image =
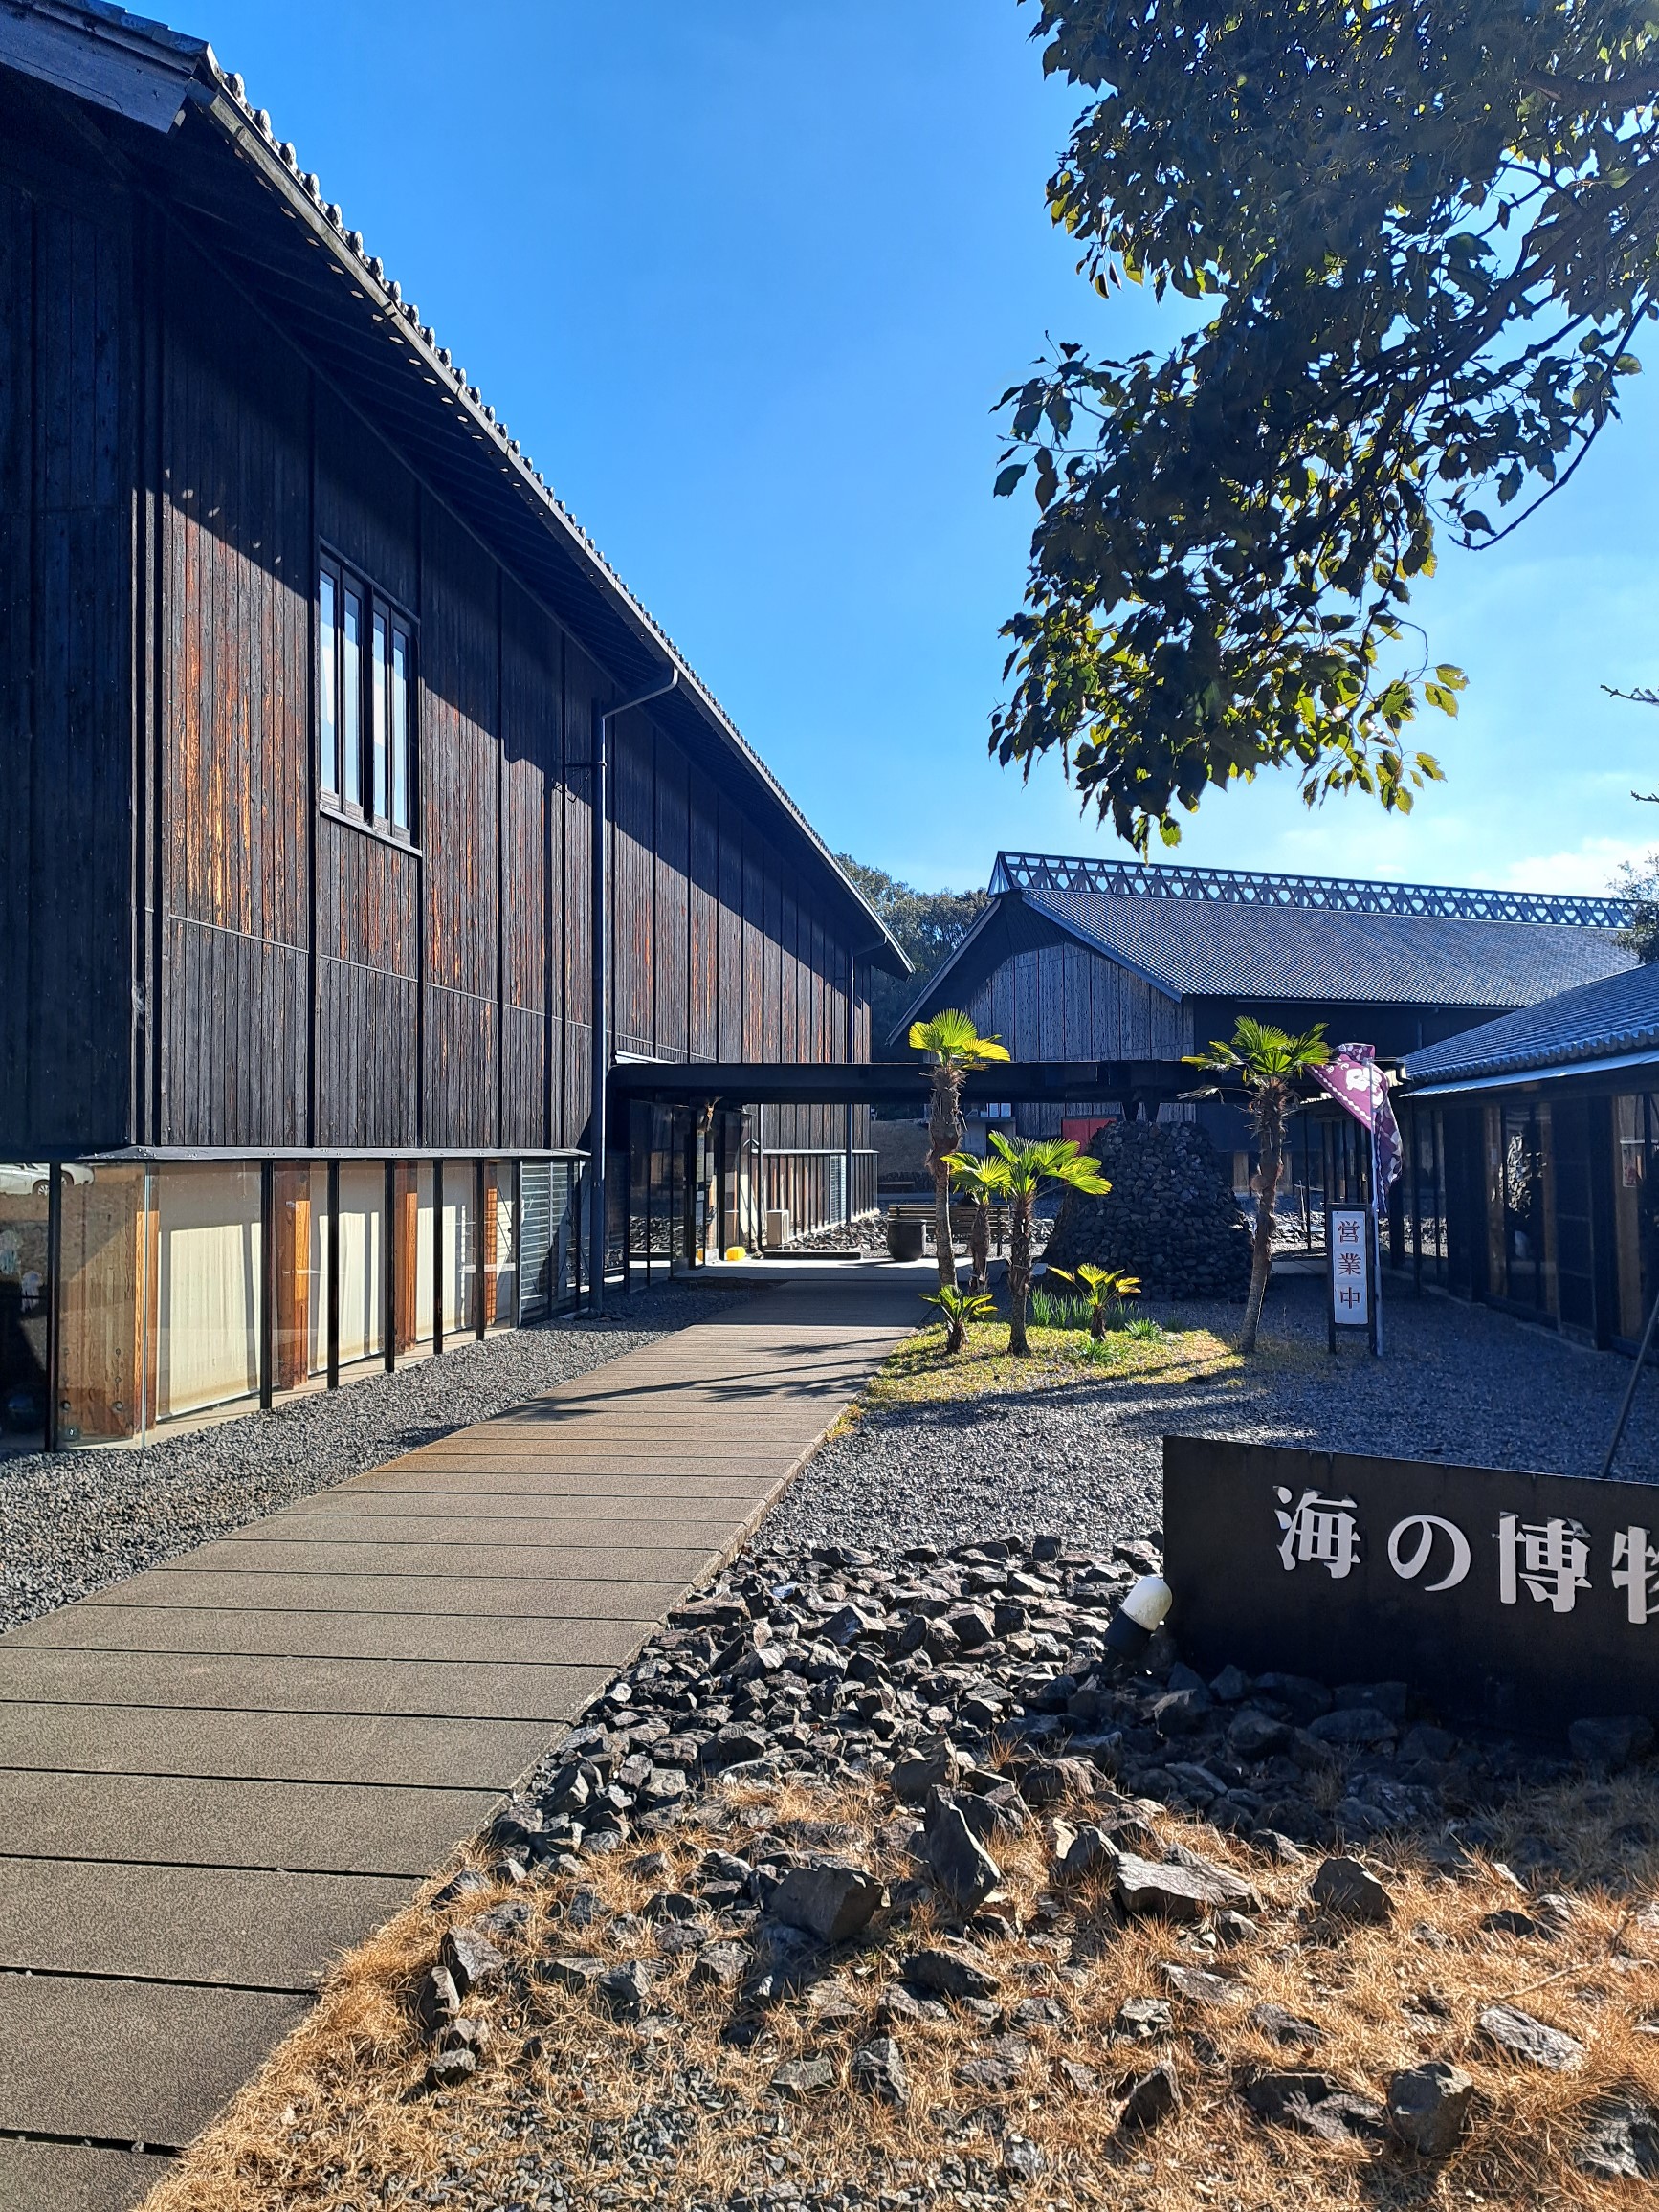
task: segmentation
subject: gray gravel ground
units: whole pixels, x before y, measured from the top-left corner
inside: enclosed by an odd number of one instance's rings
[[[392,1374],[372,1377],[139,1449],[112,1448],[0,1459],[0,1631],[15,1626],[476,1421],[485,1420],[739,1300],[740,1294],[667,1287],[634,1295],[599,1322],[568,1317],[461,1346]]]
[[[822,1448],[763,1525],[759,1540],[781,1549],[839,1540],[877,1550],[927,1542],[943,1548],[998,1536],[1059,1533],[1068,1544],[1095,1549],[1158,1529],[1161,1436],[1183,1433],[1578,1474],[1598,1473],[1630,1371],[1627,1358],[1580,1349],[1544,1330],[1439,1294],[1390,1294],[1384,1311],[1386,1357],[1375,1361],[1360,1343],[1326,1354],[1322,1280],[1284,1276],[1270,1291],[1257,1358],[1245,1372],[1183,1386],[1104,1381],[963,1404],[904,1407],[864,1417]],[[1645,1376],[1615,1471],[1622,1477],[1659,1480],[1659,1375]],[[1170,1327],[1207,1326],[1230,1340],[1241,1323],[1240,1306],[1146,1301],[1144,1310]]]

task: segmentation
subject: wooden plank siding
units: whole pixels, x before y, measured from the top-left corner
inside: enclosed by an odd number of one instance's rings
[[[1066,941],[1018,953],[999,964],[973,991],[966,1010],[981,1029],[1000,1038],[1015,1059],[1176,1059],[1187,1049],[1181,1006],[1111,959]]]
[[[14,174],[0,174],[0,757],[7,763],[6,800],[0,815],[0,1149],[26,1152],[45,1128],[88,1147],[120,1139],[131,1120],[135,1027],[134,793],[131,763],[130,480],[134,447],[131,237],[124,196],[85,188],[52,163],[53,189]],[[27,168],[24,153],[0,112],[0,151]]]
[[[0,741],[11,773],[0,821],[0,1158],[102,1149],[532,1151],[583,1145],[589,1115],[591,769],[597,718],[620,686],[214,259],[215,246],[151,198],[135,215],[119,178],[92,175],[86,142],[0,84]],[[694,755],[644,709],[614,727],[608,850],[612,1049],[677,1060],[846,1057],[852,917],[809,866],[764,789],[710,738]],[[320,795],[316,761],[318,557],[336,557],[409,617],[414,643],[415,818],[408,839],[378,831]],[[790,1109],[794,1141],[838,1144],[845,1113]],[[858,1051],[870,1050],[863,984],[852,1015]]]

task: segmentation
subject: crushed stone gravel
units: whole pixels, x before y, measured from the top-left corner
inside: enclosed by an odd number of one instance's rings
[[[0,1631],[16,1626],[477,1421],[489,1419],[659,1338],[741,1301],[743,1294],[670,1286],[631,1296],[601,1321],[569,1316],[446,1350],[438,1357],[137,1448],[119,1447],[0,1458]]]
[[[1537,1325],[1440,1294],[1390,1292],[1384,1305],[1384,1358],[1374,1360],[1362,1343],[1344,1343],[1334,1359],[1326,1353],[1322,1278],[1282,1276],[1270,1289],[1256,1357],[1242,1370],[1185,1384],[1103,1380],[964,1402],[866,1410],[822,1446],[763,1525],[760,1539],[780,1548],[849,1541],[879,1550],[927,1543],[946,1548],[999,1536],[1062,1534],[1068,1544],[1095,1548],[1157,1531],[1161,1520],[1161,1442],[1167,1432],[1581,1475],[1598,1474],[1631,1370],[1626,1357],[1583,1349]],[[1659,1481],[1659,1375],[1644,1375],[1614,1471],[1621,1478]],[[1141,1310],[1170,1328],[1207,1328],[1230,1342],[1241,1322],[1237,1304],[1145,1300]]]

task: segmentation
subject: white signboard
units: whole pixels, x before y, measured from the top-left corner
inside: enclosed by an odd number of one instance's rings
[[[1361,1206],[1348,1207],[1332,1206],[1327,1213],[1333,1317],[1338,1327],[1369,1327],[1371,1318],[1371,1286],[1367,1209]]]

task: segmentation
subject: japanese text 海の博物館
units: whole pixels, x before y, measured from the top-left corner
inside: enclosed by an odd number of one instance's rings
[[[1164,1443],[1165,1570],[1176,1598],[1169,1625],[1192,1663],[1307,1674],[1332,1684],[1404,1680],[1444,1713],[1524,1730],[1551,1730],[1582,1715],[1659,1712],[1659,1486],[1172,1437]]]

